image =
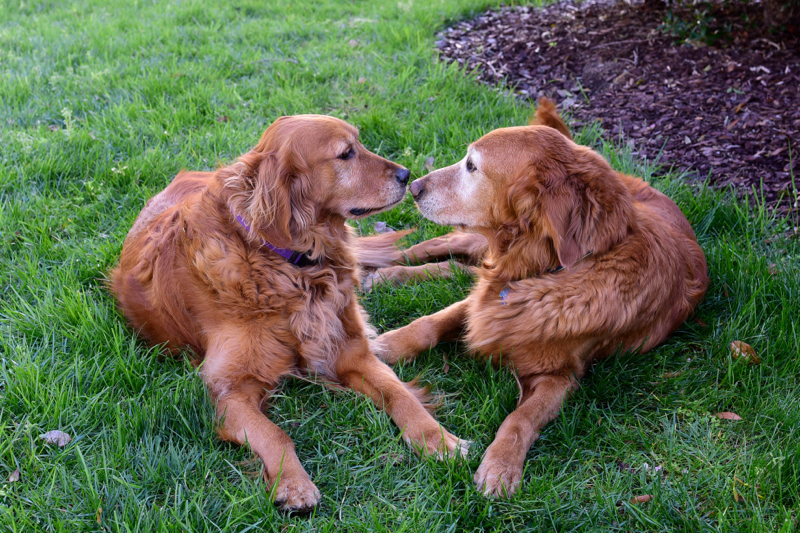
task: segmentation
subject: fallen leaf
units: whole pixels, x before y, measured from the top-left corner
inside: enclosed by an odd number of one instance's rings
[[[701,327],[707,327],[707,325],[703,320],[698,317],[695,317],[694,322]]]
[[[390,463],[393,465],[397,465],[402,463],[404,459],[404,455],[396,453],[389,453],[384,455],[380,456],[381,461],[385,464]]]
[[[395,230],[388,226],[385,222],[381,221],[379,221],[374,224],[374,230],[375,232],[380,234],[387,233],[393,233]]]
[[[651,496],[653,495],[640,495],[634,497],[630,499],[630,503],[636,505],[636,504],[645,503],[649,502],[653,497]]]
[[[9,482],[12,483],[19,481],[21,474],[19,468],[17,468],[9,477]]]
[[[773,276],[777,276],[778,275],[778,271],[777,266],[775,263],[771,263],[768,268],[769,273]]]
[[[760,359],[753,348],[748,344],[738,340],[731,343],[730,348],[731,353],[734,359],[742,359],[751,365],[756,365],[761,363]]]
[[[98,507],[96,514],[96,522],[101,525],[101,521],[102,507]]]
[[[735,413],[731,412],[721,412],[714,415],[717,417],[721,419],[732,420],[743,420],[740,416]]]
[[[355,47],[359,44],[357,40],[353,39],[350,39],[348,43],[351,47]]]
[[[618,467],[620,471],[631,473],[636,473],[636,469],[633,468],[628,464],[618,459],[617,463],[617,467]]]
[[[230,121],[230,119],[227,115],[223,115],[216,118],[216,121],[221,123]]]
[[[426,171],[431,172],[434,170],[434,161],[435,161],[433,156],[429,156],[431,157],[426,158],[424,164]]]
[[[63,447],[67,445],[72,439],[68,434],[62,431],[57,430],[53,430],[39,436],[47,443],[50,444],[55,444],[59,447]]]
[[[359,84],[364,84],[366,82],[366,78],[364,77],[360,77],[357,82]]]
[[[450,369],[450,367],[448,359],[446,355],[447,354],[443,354],[443,358],[444,362],[443,371],[445,374],[448,374]]]

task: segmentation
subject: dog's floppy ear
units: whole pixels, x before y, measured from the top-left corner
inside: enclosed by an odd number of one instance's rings
[[[583,249],[579,241],[580,234],[583,225],[581,200],[578,192],[567,179],[547,188],[543,198],[543,215],[546,220],[545,224],[550,226],[546,230],[550,235],[561,266],[568,269],[588,251]]]
[[[582,250],[578,239],[582,228],[581,201],[575,180],[571,180],[564,166],[551,160],[544,160],[527,167],[508,189],[508,203],[511,210],[511,218],[516,221],[514,231],[528,232],[534,229],[534,225],[539,226],[539,234],[551,239],[560,264],[566,268],[571,267],[586,251]]]
[[[290,171],[276,154],[259,152],[254,150],[242,156],[237,163],[223,170],[226,188],[231,190],[229,201],[232,210],[249,229],[251,234],[258,235],[273,245],[279,247],[289,247],[292,240],[291,224],[292,220],[291,181]]]
[[[551,159],[544,159],[528,166],[521,175],[508,190],[508,200],[514,220],[523,233],[533,231],[542,236],[551,240],[560,264],[565,268],[569,268],[588,251],[583,249],[581,236],[583,229],[582,201],[579,180],[573,179],[564,165]]]

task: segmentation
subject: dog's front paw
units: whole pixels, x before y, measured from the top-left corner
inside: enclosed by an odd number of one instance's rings
[[[420,435],[405,434],[404,439],[415,451],[424,456],[433,456],[440,460],[447,460],[453,458],[458,459],[466,457],[468,453],[470,442],[459,438],[447,431],[442,427],[437,425],[436,429],[420,432]]]
[[[383,281],[375,272],[364,275],[362,282],[362,289],[365,294],[372,292],[376,285],[377,285]]]
[[[382,334],[372,341],[370,341],[370,347],[374,354],[380,358],[384,362],[391,365],[395,364],[401,359],[403,354],[396,345],[399,343],[394,342],[397,336],[396,334],[396,330]]]
[[[441,460],[446,460],[450,458],[458,459],[467,457],[471,442],[466,440],[461,439],[445,431],[444,439],[437,449],[437,458]]]
[[[522,465],[517,462],[506,457],[500,457],[492,454],[490,449],[478,469],[474,477],[474,481],[478,490],[485,496],[493,498],[502,497],[511,497],[516,493],[521,483],[522,471]]]
[[[310,511],[317,505],[321,498],[320,492],[311,480],[307,473],[297,474],[291,475],[284,473],[281,475],[274,493],[274,504],[278,506],[282,511],[293,513],[305,513]]]

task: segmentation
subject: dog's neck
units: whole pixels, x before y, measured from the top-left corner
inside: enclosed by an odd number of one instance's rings
[[[356,261],[349,249],[353,233],[346,224],[344,218],[339,215],[325,212],[319,213],[314,222],[306,226],[302,234],[293,233],[288,247],[275,246],[267,237],[267,228],[251,227],[252,222],[234,210],[223,188],[209,191],[221,219],[225,224],[230,226],[254,246],[267,248],[286,261],[299,267],[326,264],[355,268]]]
[[[489,249],[483,264],[482,275],[492,280],[505,283],[518,280],[543,276],[563,269],[551,240],[546,236],[527,233],[521,233],[505,227],[492,227],[488,228],[475,228],[471,230],[486,236],[489,244]]]
[[[263,238],[260,238],[261,242],[264,246],[283,258],[289,263],[299,267],[314,265],[319,263],[319,261],[311,259],[307,253],[303,253],[293,249],[277,247]],[[232,211],[232,213],[235,219],[245,230],[249,235],[252,229],[246,220],[240,215]]]

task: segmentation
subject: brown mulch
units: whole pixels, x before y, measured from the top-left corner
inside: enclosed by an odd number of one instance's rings
[[[709,178],[714,185],[734,185],[745,190],[763,185],[767,202],[795,208],[798,197],[791,178],[791,164],[800,189],[800,77],[800,39],[790,31],[775,35],[764,28],[758,4],[731,4],[717,14],[716,24],[727,24],[730,40],[718,46],[678,44],[676,38],[659,29],[666,13],[642,5],[591,0],[576,4],[567,1],[544,8],[520,7],[490,11],[441,32],[437,45],[443,58],[477,70],[479,78],[488,84],[511,87],[523,97],[551,96],[572,116],[574,127],[599,119],[606,133],[632,140],[635,155],[683,170],[698,179]]]

